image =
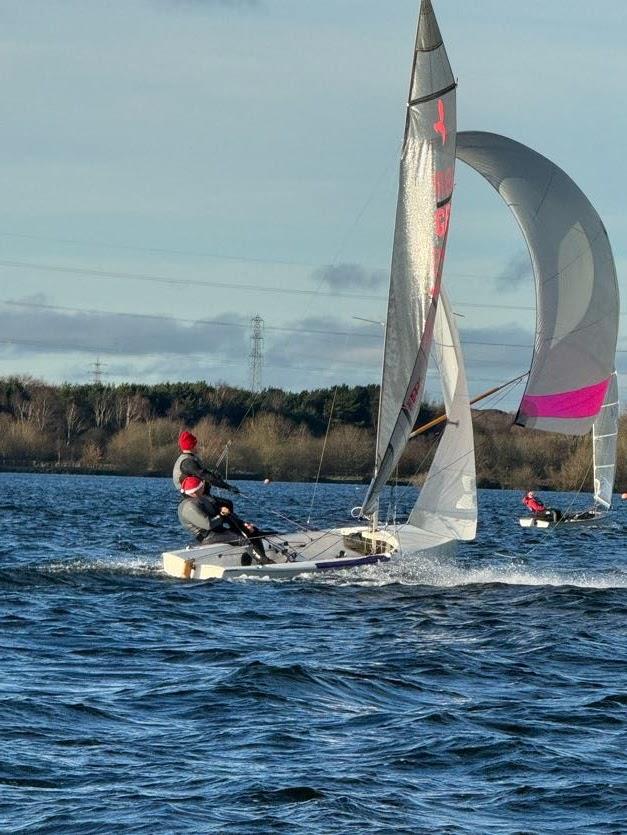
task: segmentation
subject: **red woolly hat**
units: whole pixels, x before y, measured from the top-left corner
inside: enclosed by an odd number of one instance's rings
[[[187,495],[193,495],[205,484],[202,480],[194,476],[187,476],[181,483],[181,492]]]
[[[178,441],[179,447],[182,452],[192,451],[197,445],[197,440],[195,436],[189,431],[185,430],[180,433]]]

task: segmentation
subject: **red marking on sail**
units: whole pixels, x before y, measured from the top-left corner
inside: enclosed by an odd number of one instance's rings
[[[438,99],[437,106],[439,119],[433,125],[434,129],[442,138],[442,145],[446,144],[447,132],[445,117],[445,106],[442,99]]]
[[[422,380],[418,379],[415,384],[412,388],[403,406],[405,410],[409,411],[415,406],[418,396],[420,388],[421,381]]]
[[[439,202],[450,196],[452,192],[454,183],[454,168],[452,166],[440,171],[436,171],[434,175],[434,184],[436,195],[436,200]]]

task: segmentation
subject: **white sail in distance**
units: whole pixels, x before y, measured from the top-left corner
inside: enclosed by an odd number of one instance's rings
[[[377,510],[379,493],[392,473],[404,450],[418,414],[423,394],[440,289],[443,263],[449,225],[454,177],[456,142],[456,86],[430,0],[422,0],[418,25],[399,177],[399,186],[391,270],[376,450],[375,473],[364,500],[361,513],[369,516]]]
[[[617,375],[615,371],[610,380],[602,408],[593,425],[594,501],[608,510],[611,506],[615,475],[619,409],[619,401],[617,379]]]

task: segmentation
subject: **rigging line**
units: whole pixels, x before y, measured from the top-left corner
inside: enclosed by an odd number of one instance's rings
[[[237,437],[241,429],[244,422],[254,406],[255,402],[259,399],[261,392],[251,392],[252,396],[251,401],[246,411],[238,424],[232,432],[233,437]],[[220,456],[214,466],[217,468],[220,464],[225,454],[228,455],[228,449],[233,440],[229,439]],[[210,455],[214,455],[217,451],[217,447],[222,442],[216,439],[210,446]]]
[[[233,430],[233,437],[237,437],[247,417],[252,410],[256,402],[261,397],[261,392],[251,392],[252,396],[251,401],[247,409],[236,428]],[[228,455],[228,449],[232,442],[230,438],[225,446],[223,454],[225,453]],[[216,468],[221,463],[222,455],[216,463]],[[214,449],[218,445],[214,443]],[[227,465],[228,463],[228,457],[227,458]]]
[[[398,159],[402,151],[403,144],[399,144],[396,156],[388,162],[375,182],[370,192],[361,208],[354,217],[353,221],[347,229],[335,251],[331,264],[336,265],[343,250],[349,238],[357,227],[373,200],[380,188],[382,182],[389,177],[391,171],[398,166]],[[319,285],[320,288],[322,282]]]
[[[313,509],[318,486],[323,461],[331,425],[338,386],[336,385],[334,391],[324,440],[319,463],[318,470],[312,494],[312,497],[307,520],[307,524],[309,524],[311,520],[311,514]]]
[[[310,542],[315,541],[315,538],[307,526],[299,522],[295,519],[266,505],[265,507],[265,511],[281,519],[286,521],[300,529],[300,531],[304,536],[308,537]],[[240,495],[247,500],[254,501],[258,506],[260,503],[260,497],[254,497],[250,494],[240,490]]]

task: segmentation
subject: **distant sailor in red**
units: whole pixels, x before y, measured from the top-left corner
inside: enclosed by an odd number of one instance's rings
[[[562,512],[560,510],[546,507],[540,499],[536,497],[533,491],[528,491],[522,499],[522,503],[537,517],[544,518],[556,522],[560,520],[562,516]]]
[[[534,492],[528,491],[522,500],[523,504],[533,513],[541,513],[545,512],[546,508],[542,501],[540,499],[536,498]]]

